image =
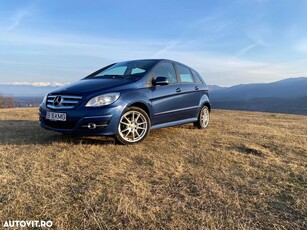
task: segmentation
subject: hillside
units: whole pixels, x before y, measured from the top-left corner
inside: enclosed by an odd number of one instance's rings
[[[271,112],[307,115],[307,77],[300,77],[298,78],[291,78],[269,83],[247,84],[236,85],[231,87],[217,88],[218,87],[211,88],[210,97],[213,107],[219,109],[244,110],[252,111]]]
[[[194,129],[192,124],[152,131],[147,139],[141,144],[130,146],[114,145],[113,139],[101,137],[86,137],[74,138],[41,129],[37,121],[37,108],[29,109],[0,109],[0,220],[52,220],[56,228],[61,229],[202,229],[306,229],[307,203],[307,116],[219,110],[213,110],[210,127],[204,131]]]
[[[223,100],[227,99],[236,100],[247,100],[257,98],[275,98],[290,99],[299,98],[307,96],[307,77],[301,77],[297,78],[291,78],[269,83],[246,84],[236,85],[231,87],[227,87],[219,88],[212,90],[212,96],[211,94],[213,100]]]
[[[307,96],[299,98],[293,99],[270,98],[256,98],[248,100],[230,100],[216,101],[212,101],[212,106],[215,108],[219,108],[233,110],[257,111],[268,112],[295,114],[307,115]]]

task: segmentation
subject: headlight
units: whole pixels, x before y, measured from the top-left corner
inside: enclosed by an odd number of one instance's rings
[[[95,97],[91,99],[87,102],[86,107],[98,107],[112,104],[113,103],[119,98],[120,94],[121,93],[110,93],[106,94],[103,94]]]
[[[48,94],[44,96],[42,103],[45,104],[46,103]]]

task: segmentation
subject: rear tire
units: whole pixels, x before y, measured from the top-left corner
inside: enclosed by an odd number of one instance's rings
[[[116,142],[125,145],[138,143],[144,140],[148,134],[150,129],[151,125],[150,119],[148,115],[145,111],[138,107],[129,107],[123,114],[120,119],[117,130],[116,138]]]
[[[207,105],[204,105],[201,109],[198,116],[198,121],[196,122],[194,122],[194,126],[198,128],[199,129],[204,129],[208,127],[210,118],[210,111]]]

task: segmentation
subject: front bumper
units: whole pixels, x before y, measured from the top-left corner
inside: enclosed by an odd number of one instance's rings
[[[53,109],[47,108],[45,104],[41,104],[39,111],[39,121],[41,126],[45,129],[65,133],[71,133],[79,135],[107,135],[105,136],[114,135],[117,133],[117,129],[120,117],[124,109],[122,106],[110,106],[95,108],[82,108],[82,107],[71,109],[65,109],[67,110],[59,109]],[[52,121],[46,119],[46,115],[47,111],[57,112],[62,113],[66,113],[67,121]],[[93,129],[88,127],[90,123],[94,123],[96,127]]]

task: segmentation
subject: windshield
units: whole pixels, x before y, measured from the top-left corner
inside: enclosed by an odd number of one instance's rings
[[[86,79],[91,78],[114,78],[118,77],[122,78],[133,77],[138,77],[144,75],[147,71],[153,67],[153,65],[158,61],[154,60],[141,60],[139,61],[131,61],[118,63],[110,66],[108,66],[86,77]]]

